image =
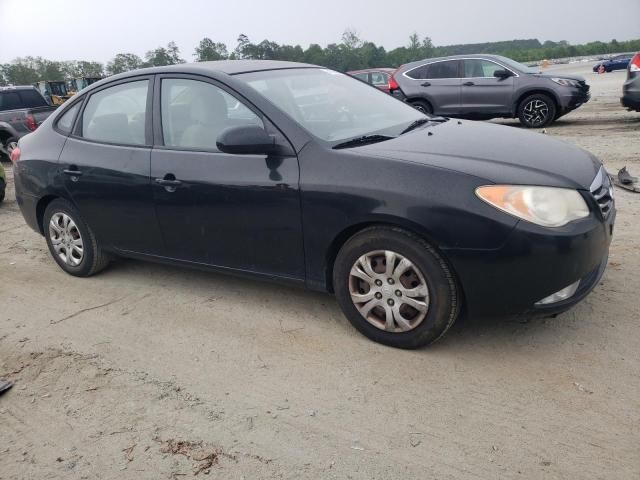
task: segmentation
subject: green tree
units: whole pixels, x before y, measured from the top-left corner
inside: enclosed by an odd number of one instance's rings
[[[153,50],[148,51],[145,55],[145,66],[162,66],[178,64],[186,62],[180,57],[179,47],[173,41],[168,43],[166,47],[159,47]]]
[[[244,34],[240,34],[237,40],[237,45],[232,54],[232,59],[239,59],[252,58],[249,56],[251,53],[250,51],[253,46],[249,40],[249,38]]]
[[[194,56],[197,62],[221,60],[229,57],[225,43],[215,42],[209,38],[205,37],[199,43],[195,50]]]
[[[143,60],[138,56],[132,53],[119,53],[107,64],[106,68],[107,74],[112,75],[129,71],[141,68],[143,65]]]
[[[0,80],[4,85],[30,85],[40,80],[39,74],[34,61],[33,57],[27,57],[23,58],[17,58],[11,62],[0,66],[1,77]]]

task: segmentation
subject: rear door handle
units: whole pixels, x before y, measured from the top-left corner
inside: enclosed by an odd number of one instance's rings
[[[429,82],[425,82],[421,84],[421,86],[426,87],[431,86],[431,83]]]
[[[463,83],[463,86],[473,86],[476,84],[473,82],[470,81]]]

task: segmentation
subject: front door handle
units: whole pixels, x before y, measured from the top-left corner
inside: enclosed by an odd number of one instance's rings
[[[173,179],[169,179],[157,178],[154,181],[160,185],[164,186],[175,187],[179,186],[183,183],[179,180]]]
[[[470,81],[463,83],[463,86],[473,86],[476,84],[473,82]]]
[[[69,167],[71,168],[65,169],[64,168],[63,173],[71,177],[71,181],[75,182],[79,180],[79,177],[83,175],[83,173],[75,166],[73,165]]]
[[[425,82],[421,84],[421,86],[426,87],[431,86],[431,83],[429,82]]]
[[[167,174],[162,178],[155,178],[155,182],[160,185],[163,186],[168,193],[172,193],[176,191],[176,189],[183,183],[179,180],[177,180],[173,174]]]

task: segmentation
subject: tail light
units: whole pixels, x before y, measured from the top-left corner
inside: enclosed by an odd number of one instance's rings
[[[388,86],[389,90],[392,91],[399,89],[399,86],[394,78],[395,72],[389,77]]]
[[[640,72],[640,53],[638,53],[634,55],[634,56],[631,60],[630,65],[629,67],[631,72]]]
[[[35,131],[37,128],[37,124],[32,114],[28,114],[25,118],[25,126],[31,131]]]
[[[16,146],[11,152],[10,155],[10,160],[14,163],[18,162],[20,158],[21,154],[21,150],[20,148]]]

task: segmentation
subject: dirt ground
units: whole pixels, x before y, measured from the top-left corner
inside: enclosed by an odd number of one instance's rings
[[[0,376],[15,380],[15,387],[0,397],[0,479],[182,479],[198,475],[221,479],[627,479],[640,478],[640,307],[636,300],[640,284],[640,195],[617,190],[618,217],[609,266],[601,283],[585,301],[567,313],[549,320],[462,320],[432,348],[412,352],[391,349],[368,341],[349,325],[331,296],[220,275],[133,261],[119,261],[101,275],[81,280],[64,274],[49,257],[44,240],[25,226],[10,186],[7,200],[0,207]],[[546,130],[548,134],[586,148],[601,158],[611,172],[627,164],[632,173],[640,174],[640,114],[623,111],[618,102],[624,73],[591,75],[588,64],[553,67],[584,74],[592,86],[593,100]],[[516,121],[500,121],[516,128]]]

